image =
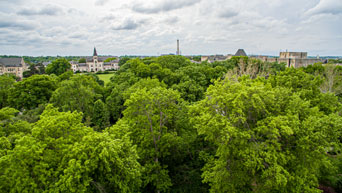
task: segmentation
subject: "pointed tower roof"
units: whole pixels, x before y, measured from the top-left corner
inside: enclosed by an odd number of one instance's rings
[[[247,56],[246,51],[245,53],[244,49],[238,49],[238,50],[235,55],[236,56]]]
[[[93,56],[97,56],[97,52],[95,46],[94,49]]]

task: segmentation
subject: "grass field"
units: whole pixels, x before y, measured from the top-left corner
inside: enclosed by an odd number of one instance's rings
[[[110,80],[110,77],[114,76],[113,75],[113,73],[109,74],[100,74],[96,75],[101,79],[99,80],[103,80],[106,85]]]

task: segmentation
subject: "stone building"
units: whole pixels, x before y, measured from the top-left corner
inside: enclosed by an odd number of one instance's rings
[[[279,57],[275,57],[259,56],[253,58],[259,59],[263,61],[272,62],[285,63],[287,67],[293,67],[297,68],[301,67],[305,67],[312,64],[320,62],[325,62],[325,60],[318,58],[308,58],[307,56],[307,52],[280,52]]]
[[[79,71],[82,72],[95,72],[109,70],[117,70],[119,69],[118,62],[119,64],[119,60],[115,60],[108,62],[104,62],[107,58],[111,58],[108,56],[98,56],[97,53],[95,46],[94,49],[93,56],[91,57],[85,57],[86,62],[85,63],[73,62],[75,61],[70,62],[72,66],[72,70],[75,72]]]
[[[17,57],[19,58],[0,58],[0,75],[8,73],[11,74],[13,74],[18,77],[23,78],[23,72],[27,70],[28,70],[28,68],[24,61],[24,60],[25,59]]]

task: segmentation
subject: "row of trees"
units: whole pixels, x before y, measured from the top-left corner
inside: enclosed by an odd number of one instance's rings
[[[340,192],[342,180],[340,176],[342,170],[340,153],[342,121],[338,90],[341,76],[339,68],[333,67],[335,79],[331,90],[324,90],[326,84],[330,83],[329,66],[317,65],[301,69],[286,68],[283,64],[261,62],[245,57],[233,57],[230,61],[195,64],[181,56],[161,56],[163,57],[127,60],[107,85],[102,86],[95,75],[75,75],[66,69],[49,71],[51,75],[34,75],[19,82],[8,76],[0,76],[0,190],[6,192],[186,192],[320,192],[319,187],[329,186]]]

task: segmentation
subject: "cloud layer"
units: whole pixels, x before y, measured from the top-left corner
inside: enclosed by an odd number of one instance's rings
[[[57,1],[49,0],[1,0],[0,5],[0,54],[25,55],[91,55],[93,46],[97,47],[98,53],[104,55],[157,55],[176,52],[176,40],[180,39],[182,54],[222,54],[235,53],[238,48],[244,48],[248,54],[278,55],[280,50],[306,51],[311,55],[342,55],[342,0],[336,0],[243,0],[239,1],[233,0],[129,0],[125,1],[117,0],[61,0]]]
[[[186,7],[192,6],[200,2],[202,0],[186,0],[188,1],[180,0],[153,0],[151,1],[146,3],[146,1],[134,2],[131,7],[133,11],[141,13],[149,13],[147,14],[155,13],[166,12],[174,10],[179,9]]]
[[[20,15],[28,16],[37,15],[41,15],[41,16],[45,15],[50,16],[54,16],[59,14],[62,13],[62,9],[60,7],[52,5],[46,5],[46,6],[39,9],[31,8],[30,9],[26,8],[23,9],[18,12],[16,12]]]

